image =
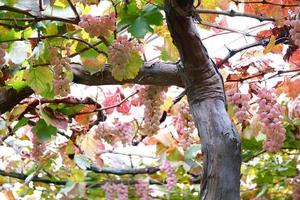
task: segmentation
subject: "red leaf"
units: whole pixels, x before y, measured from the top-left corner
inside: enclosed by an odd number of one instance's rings
[[[129,112],[131,108],[131,103],[128,101],[123,102],[118,108],[117,106],[117,110],[118,112],[126,114],[129,113]]]
[[[102,103],[104,107],[106,107],[115,106],[119,104],[124,97],[119,88],[117,88],[116,92],[114,94],[110,93],[111,94],[107,95],[105,99]],[[125,114],[129,113],[131,106],[131,105],[130,101],[125,101],[119,106],[117,106],[116,110],[121,113],[125,113]],[[107,109],[106,112],[107,114],[111,114],[114,110],[116,108],[109,108],[111,109]]]
[[[298,49],[292,53],[288,60],[291,66],[291,69],[300,69],[300,49]]]
[[[283,82],[282,82],[276,86],[276,94],[278,95],[282,93],[286,93],[286,95],[293,99],[295,99],[300,93],[300,86],[299,88],[300,82],[300,78],[293,80],[290,78],[286,77]]]
[[[228,18],[224,17],[218,22],[214,24],[220,26],[224,27],[228,27],[227,19]],[[223,31],[224,31],[224,30],[213,27],[211,28],[215,33],[219,33]]]

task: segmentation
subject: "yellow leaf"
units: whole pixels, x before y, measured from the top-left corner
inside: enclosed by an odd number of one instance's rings
[[[82,62],[82,63],[87,70],[92,73],[92,74],[97,72],[101,70],[103,67],[103,66],[107,61],[106,57],[102,54],[100,54],[95,58],[89,57],[91,58],[83,57],[81,58]]]
[[[162,108],[164,111],[168,111],[173,104],[173,101],[171,97],[167,97],[167,98],[164,102],[162,106]]]
[[[79,145],[81,149],[88,158],[93,159],[99,151],[104,150],[105,147],[104,146],[100,140],[96,140],[95,137],[94,139],[95,133],[90,133],[88,134],[82,135],[78,137],[77,138],[76,143],[79,144]]]
[[[9,122],[13,122],[19,118],[21,114],[25,111],[28,105],[29,104],[21,104],[15,107],[14,108],[9,114],[8,112],[7,121],[9,125],[11,123]]]
[[[156,143],[159,143],[166,147],[170,147],[168,148],[176,146],[175,141],[172,136],[171,133],[167,132],[161,132],[157,134],[152,137],[153,138],[158,142]]]
[[[276,39],[274,35],[272,35],[268,44],[263,51],[264,54],[266,54],[272,51],[272,49],[275,45]]]
[[[217,0],[202,0],[201,3],[201,8],[204,9],[210,9],[214,10],[218,7],[218,3]],[[215,22],[215,20],[217,16],[218,15],[212,14],[200,14],[200,18],[205,22],[209,22],[211,23]],[[200,25],[201,28],[210,29],[210,27],[206,26]]]
[[[164,26],[160,26],[155,29],[156,34],[164,39],[164,44],[162,48],[163,49],[165,49],[168,53],[170,57],[171,61],[177,61],[179,57],[179,53],[176,47],[173,43],[172,38],[168,29],[166,25],[162,25]]]

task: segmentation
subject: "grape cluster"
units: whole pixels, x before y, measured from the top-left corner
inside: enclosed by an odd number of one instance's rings
[[[111,126],[106,123],[100,123],[96,129],[95,128],[96,135],[97,135],[101,138],[110,143],[113,145],[120,141],[124,145],[125,145],[129,142],[131,142],[134,136],[134,131],[131,123],[129,122],[124,122],[122,123],[119,119],[115,119],[113,122],[113,126]]]
[[[234,112],[237,118],[238,123],[240,123],[247,122],[250,118],[249,110],[250,106],[249,103],[250,99],[250,95],[248,94],[243,94],[234,87],[231,88],[227,90],[226,89],[226,93],[228,102],[229,103],[233,105]]]
[[[114,200],[115,198],[115,193],[117,193],[118,200],[128,200],[128,187],[126,185],[122,184],[117,184],[106,182],[106,183],[101,186],[101,187],[104,191],[106,195],[106,200]]]
[[[276,97],[273,89],[269,90],[265,88],[259,90],[257,95],[259,99],[256,101],[259,105],[258,112],[260,119],[263,124],[263,130],[267,137],[266,141],[264,143],[264,149],[265,149],[270,152],[275,152],[279,151],[282,146],[285,139],[285,129],[282,125],[280,121],[282,120],[282,118],[280,110],[280,106],[276,101]]]
[[[107,182],[106,183],[101,186],[101,187],[104,191],[106,196],[106,200],[114,200],[115,198],[114,199],[115,195],[115,185],[111,183]]]
[[[165,90],[168,88],[161,86],[146,86],[145,89],[143,97],[143,102],[145,107],[144,114],[144,123],[142,129],[143,134],[146,135],[152,135],[156,133],[160,129],[159,127],[160,123],[160,119],[162,115],[162,111],[161,106],[162,105],[165,98]]]
[[[127,186],[123,184],[118,184],[116,185],[116,189],[118,196],[118,200],[128,200],[128,186]]]
[[[33,147],[32,145],[32,149],[30,155],[30,156],[37,161],[41,161],[43,157],[43,152],[45,149],[45,145],[41,143],[40,142],[38,139],[36,134],[35,133],[31,133],[30,135],[30,139],[32,143]]]
[[[166,179],[167,189],[169,191],[171,191],[175,186],[177,182],[177,179],[175,174],[175,170],[171,165],[169,161],[164,160],[161,165],[160,168],[160,170],[165,172],[167,177]]]
[[[91,15],[86,15],[82,16],[80,21],[78,25],[84,29],[89,35],[90,37],[94,37],[101,36],[105,37],[109,36],[110,32],[115,30],[116,26],[115,27],[116,22],[115,13],[113,12],[108,15],[100,16],[95,17]]]
[[[148,195],[153,191],[149,188],[149,184],[146,182],[142,180],[138,180],[136,184],[135,185],[135,190],[137,195],[140,199],[141,200],[149,200],[153,199]]]
[[[64,57],[64,59],[59,53],[58,48],[56,48],[54,47],[49,49],[49,61],[52,66],[53,72],[54,81],[53,79],[54,89],[54,91],[55,95],[66,96],[70,93],[70,88],[69,81],[66,76],[65,70],[69,71],[70,70],[71,70],[70,64],[70,60],[68,57]]]
[[[293,192],[292,194],[293,200],[299,200],[300,198],[300,175],[299,175],[293,178]]]
[[[190,113],[190,109],[188,105],[186,99],[185,101],[181,101],[176,104],[175,109],[177,111],[178,111],[176,115],[174,116],[173,117],[173,122],[174,124],[179,138],[178,139],[179,143],[183,146],[184,149],[187,149],[194,141],[193,133],[195,129],[195,125],[191,115]]]
[[[291,109],[289,110],[291,110],[290,117],[292,118],[296,118],[300,119],[300,97],[299,97],[293,101],[291,105]]]
[[[127,35],[123,35],[125,36],[118,36],[117,38],[109,48],[109,54],[108,56],[110,61],[112,74],[116,74],[119,70],[121,70],[126,66],[127,66],[130,60],[130,57],[132,53],[137,53],[142,52],[142,46],[133,40],[129,41]]]
[[[0,70],[5,63],[5,50],[8,46],[8,44],[6,43],[1,43],[0,46]]]
[[[296,10],[296,14],[299,16],[296,16],[297,19],[289,21],[288,24],[292,26],[292,30],[291,28],[290,33],[292,40],[294,40],[295,46],[296,44],[299,48],[300,46],[300,15],[299,11],[300,13],[300,8],[297,8]]]

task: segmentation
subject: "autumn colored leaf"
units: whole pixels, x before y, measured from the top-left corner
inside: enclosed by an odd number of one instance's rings
[[[279,95],[282,93],[286,93],[287,96],[293,99],[297,98],[297,97],[300,93],[300,78],[293,80],[291,78],[285,77],[284,81],[277,85],[276,88],[276,94]]]
[[[84,106],[80,111],[80,112],[75,115],[75,119],[77,123],[78,123],[84,127],[88,128],[89,127],[89,123],[92,116],[93,115],[96,108],[96,106],[94,105],[84,105]],[[79,114],[82,113],[84,114]]]
[[[23,103],[25,104],[21,104],[13,108],[13,110],[8,114],[7,119],[8,122],[13,122],[17,120],[23,112],[27,109],[28,105],[27,103]]]
[[[266,54],[272,51],[272,48],[276,45],[275,42],[276,44],[276,39],[274,35],[272,35],[269,41],[269,42],[263,51],[264,54]]]
[[[102,70],[104,65],[107,61],[106,57],[102,54],[100,54],[96,57],[81,57],[81,60],[84,67],[86,69],[92,74],[93,74],[101,70]]]
[[[291,69],[300,69],[300,49],[298,49],[294,51],[289,58],[288,61],[291,66]]]
[[[108,93],[102,103],[102,104],[104,107],[105,108],[112,106],[116,106],[116,108],[116,109],[118,112],[126,114],[129,113],[129,112],[131,108],[131,103],[130,101],[126,101],[121,104],[122,105],[117,106],[115,105],[117,105],[121,102],[124,97],[119,88],[118,87],[116,91],[113,95],[113,93]],[[115,109],[115,107],[107,109],[104,111],[108,114],[111,114]]]
[[[228,27],[227,19],[228,18],[224,17],[218,22],[214,23],[214,25],[217,25],[223,27]],[[213,27],[211,28],[215,33],[219,33],[223,31],[222,29],[218,29],[218,28]]]

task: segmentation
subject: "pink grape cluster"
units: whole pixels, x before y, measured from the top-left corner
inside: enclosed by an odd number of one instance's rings
[[[293,41],[294,39],[295,46],[296,44],[299,48],[300,46],[300,8],[297,8],[296,11],[296,19],[289,21],[288,20],[288,25],[291,25],[292,29],[290,30],[290,34]]]
[[[295,177],[294,176],[293,183],[293,192],[292,194],[293,200],[299,200],[300,198],[300,175],[299,175]]]
[[[126,66],[127,66],[130,60],[130,57],[132,53],[137,53],[142,52],[142,46],[135,41],[133,40],[129,40],[127,35],[123,35],[125,36],[118,36],[117,38],[109,48],[108,56],[110,61],[111,66],[112,74],[114,74],[121,70]]]
[[[115,198],[115,194],[117,193],[118,200],[128,200],[128,186],[127,186],[123,184],[117,184],[106,182],[106,183],[101,186],[101,187],[104,191],[106,195],[106,200],[114,200]]]
[[[293,101],[291,107],[291,116],[289,117],[296,118],[300,119],[300,97],[299,97]]]
[[[53,68],[53,75],[54,79],[53,81],[54,87],[54,91],[55,95],[66,96],[70,93],[70,88],[69,81],[66,76],[66,74],[64,70],[68,70],[67,71],[71,70],[70,63],[70,58],[66,57],[63,58],[59,53],[58,48],[50,48],[49,51],[49,61]]]
[[[179,143],[183,146],[184,149],[187,149],[194,141],[193,133],[195,129],[195,125],[191,115],[190,113],[190,109],[187,103],[187,101],[181,101],[176,104],[175,108],[178,112],[177,111],[177,115],[173,116],[173,122],[175,126],[179,138],[178,139]]]
[[[171,165],[169,161],[165,160],[161,163],[160,170],[165,172],[167,177],[166,179],[167,189],[169,191],[171,191],[175,186],[177,182],[177,179],[175,174],[175,170]]]
[[[95,131],[99,137],[110,143],[114,145],[115,144],[120,141],[124,145],[125,145],[132,141],[132,140],[134,136],[134,131],[131,123],[129,122],[122,122],[118,119],[115,119],[115,121],[113,121],[113,126],[108,125],[107,123],[100,123],[96,129],[95,130]]]
[[[280,121],[282,120],[282,118],[280,110],[280,106],[276,101],[276,97],[273,89],[269,90],[265,88],[259,90],[257,95],[259,99],[256,101],[259,105],[258,112],[260,119],[264,126],[263,125],[263,130],[266,135],[267,139],[264,143],[264,149],[270,152],[275,152],[279,151],[282,146],[285,139],[285,129],[282,125]]]
[[[238,123],[242,123],[248,121],[250,118],[249,110],[250,106],[249,103],[250,99],[250,95],[248,94],[243,94],[240,92],[234,87],[230,88],[231,89],[226,90],[227,99],[228,103],[229,103],[233,105],[234,112],[237,118]]]
[[[5,63],[5,57],[4,59],[5,55],[5,49],[8,48],[8,44],[6,43],[1,43],[0,46],[0,70]]]
[[[159,129],[160,121],[161,115],[162,117],[162,112],[161,105],[162,105],[165,98],[165,93],[166,87],[160,86],[146,86],[143,98],[144,98],[143,102],[145,107],[144,114],[144,123],[142,128],[142,132],[146,135],[152,135],[156,134]]]
[[[113,183],[106,182],[106,183],[101,186],[101,187],[104,191],[106,196],[106,200],[114,200],[115,198],[114,199],[115,195],[115,184],[111,184]]]
[[[80,21],[78,25],[84,29],[89,35],[90,37],[94,37],[101,36],[105,37],[109,36],[110,32],[114,31],[116,28],[115,23],[116,25],[116,22],[115,13],[113,12],[108,15],[100,16],[95,17],[90,15],[86,15],[82,16]]]
[[[142,180],[138,180],[136,184],[135,185],[135,190],[137,195],[140,199],[141,200],[149,200],[153,199],[148,195],[153,191],[149,188],[149,184],[146,182]]]
[[[45,145],[41,143],[40,142],[38,139],[36,134],[35,133],[31,133],[30,135],[30,139],[32,143],[33,146],[31,151],[30,156],[36,160],[36,161],[40,161],[43,157],[43,152],[45,149]]]
[[[118,196],[118,200],[128,200],[128,186],[127,186],[123,184],[118,184],[116,185],[116,189]]]

